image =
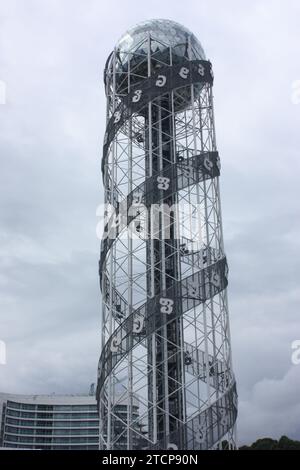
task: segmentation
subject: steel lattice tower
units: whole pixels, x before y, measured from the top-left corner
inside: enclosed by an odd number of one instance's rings
[[[153,20],[141,24],[125,33],[107,60],[104,77],[107,100],[107,119],[103,150],[102,169],[107,208],[100,260],[100,281],[103,300],[102,323],[102,350],[98,371],[97,398],[100,416],[100,447],[104,449],[194,449],[235,448],[235,423],[237,415],[237,396],[232,364],[226,288],[228,271],[223,242],[219,185],[220,161],[216,146],[212,89],[213,81],[212,67],[196,37],[182,26],[168,20]]]

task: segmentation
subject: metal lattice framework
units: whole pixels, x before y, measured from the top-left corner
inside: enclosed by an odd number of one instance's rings
[[[102,349],[98,372],[97,398],[100,415],[100,446],[104,449],[198,449],[235,448],[235,423],[237,415],[237,394],[232,367],[226,287],[228,271],[223,242],[219,187],[220,161],[216,146],[212,93],[213,77],[211,63],[205,59],[203,50],[193,35],[177,24],[159,21],[148,23],[148,27],[137,28],[134,42],[119,44],[108,59],[104,73],[107,101],[107,125],[104,142],[102,168],[107,210],[100,260],[100,280],[103,299],[102,328]],[[168,34],[157,33],[169,23],[179,36],[168,40]]]

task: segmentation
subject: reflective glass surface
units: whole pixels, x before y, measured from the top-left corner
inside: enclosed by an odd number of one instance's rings
[[[200,43],[193,33],[183,26],[171,20],[159,19],[142,22],[128,30],[119,40],[116,47],[119,48],[120,52],[127,52],[139,45],[139,43],[146,39],[149,33],[152,38],[162,42],[167,45],[178,49],[177,55],[185,55],[185,45],[189,36],[191,39],[191,45],[194,52],[198,59],[205,59],[205,53]],[[156,40],[155,45],[155,49],[157,47],[163,51],[166,46],[160,45]]]

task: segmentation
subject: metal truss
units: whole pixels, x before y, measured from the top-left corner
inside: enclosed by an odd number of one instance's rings
[[[105,71],[107,103],[107,125],[104,142],[102,168],[106,202],[108,206],[99,267],[103,303],[102,316],[102,353],[99,361],[97,395],[100,418],[100,447],[106,449],[235,449],[235,423],[237,415],[237,396],[232,364],[226,287],[228,271],[223,242],[219,185],[220,161],[216,146],[212,91],[213,77],[211,65],[193,49],[191,39],[187,37],[186,52],[181,58],[171,46],[150,34],[128,51],[114,50],[108,60]]]

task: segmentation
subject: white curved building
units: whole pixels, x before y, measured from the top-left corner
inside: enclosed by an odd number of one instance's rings
[[[92,391],[90,395],[28,395],[0,393],[0,448],[28,449],[37,450],[97,450],[99,446],[99,418],[95,396]],[[118,396],[118,403],[115,407],[113,418],[114,425],[123,435],[127,425],[128,408],[124,397]],[[143,435],[143,427],[139,420],[139,403],[133,396],[133,411],[139,431]],[[118,442],[118,450],[126,450],[126,436]]]
[[[98,450],[99,432],[99,421],[96,403],[94,396],[67,395],[17,395],[0,393],[0,447],[7,448],[14,448],[50,450]]]

